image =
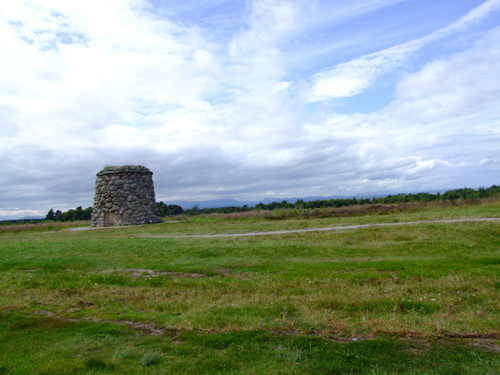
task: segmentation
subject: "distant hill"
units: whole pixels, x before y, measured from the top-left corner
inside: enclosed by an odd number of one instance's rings
[[[173,204],[178,205],[185,209],[189,209],[198,204],[198,209],[210,208],[233,207],[242,207],[246,205],[251,208],[260,203],[267,204],[274,202],[281,202],[285,200],[290,203],[295,203],[298,199],[302,199],[305,202],[317,200],[342,199],[350,199],[354,197],[359,198],[369,198],[376,197],[376,198],[385,197],[391,195],[399,194],[401,192],[369,192],[352,195],[315,196],[304,197],[300,198],[295,197],[281,198],[267,198],[255,201],[241,201],[234,199],[224,199],[200,201],[174,200],[171,201],[167,200],[162,200],[166,205]]]
[[[22,217],[16,216],[0,216],[0,221],[19,220],[36,220],[45,219],[46,216],[26,216]]]

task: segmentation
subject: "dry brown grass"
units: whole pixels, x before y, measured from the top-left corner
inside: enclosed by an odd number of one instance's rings
[[[11,233],[35,231],[59,231],[74,227],[89,225],[91,224],[87,221],[61,222],[49,222],[45,221],[45,222],[34,223],[18,224],[0,225],[0,234],[7,233]]]
[[[309,209],[295,209],[255,210],[246,212],[222,213],[207,214],[208,217],[216,217],[231,220],[235,220],[247,218],[260,218],[264,220],[279,220],[296,218],[301,219],[352,217],[370,215],[381,215],[402,212],[412,212],[425,210],[442,209],[453,207],[460,207],[483,204],[488,205],[500,203],[500,198],[496,198],[475,199],[465,200],[461,199],[452,201],[417,202],[398,204],[371,204],[350,206],[338,207],[329,207]]]

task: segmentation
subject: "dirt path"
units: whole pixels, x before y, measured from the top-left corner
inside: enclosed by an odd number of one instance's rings
[[[140,237],[155,238],[208,238],[231,237],[258,236],[273,235],[296,233],[314,232],[321,231],[331,231],[340,230],[357,229],[371,227],[391,226],[412,225],[417,224],[440,223],[476,222],[495,222],[500,221],[500,218],[472,218],[468,219],[451,219],[445,220],[423,221],[404,222],[394,223],[385,223],[365,224],[341,226],[317,228],[287,230],[264,232],[235,233],[233,234],[211,234],[189,235],[145,235]]]
[[[114,229],[126,228],[137,227],[142,225],[128,225],[126,226],[117,226],[97,227],[92,227],[88,226],[82,227],[69,228],[68,231],[74,232],[92,230]],[[163,221],[162,224],[175,223],[182,223],[186,221]],[[48,233],[57,233],[55,232],[45,232]]]

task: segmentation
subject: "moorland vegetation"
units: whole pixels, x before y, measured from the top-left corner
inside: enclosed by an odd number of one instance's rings
[[[499,374],[500,366],[500,220],[474,221],[487,218],[500,219],[500,197],[386,204],[380,203],[334,207],[279,209],[173,217],[163,223],[134,227],[87,230],[88,222],[47,222],[31,225],[11,225],[12,230],[0,232],[0,372],[8,374],[95,374],[99,373],[248,374]],[[345,226],[343,230],[272,234],[257,236],[213,237],[214,234],[244,234]],[[355,229],[354,224],[388,224]],[[443,219],[470,220],[448,222]]]

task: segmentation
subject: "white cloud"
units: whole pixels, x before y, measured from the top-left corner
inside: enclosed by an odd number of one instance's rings
[[[500,0],[488,0],[472,10],[452,24],[436,31],[419,39],[414,40],[354,59],[348,62],[339,64],[333,68],[317,74],[312,77],[312,85],[308,100],[313,102],[352,96],[359,94],[372,84],[379,77],[402,65],[413,54],[430,43],[443,38],[449,34],[466,28],[500,8]]]
[[[393,103],[383,110],[369,114],[337,114],[320,101],[359,94],[385,73],[401,65],[410,54],[426,43],[431,36],[356,58],[314,75],[314,84],[309,99],[320,103],[304,102],[302,93],[309,84],[291,56],[299,56],[312,34],[330,22],[343,25],[398,1],[374,1],[329,3],[301,1],[248,1],[234,33],[219,40],[203,24],[162,18],[144,1],[75,2],[42,0],[3,4],[0,19],[0,176],[0,210],[12,212],[40,207],[43,214],[52,207],[62,210],[92,203],[94,174],[106,164],[145,164],[153,170],[158,199],[231,197],[259,199],[262,195],[291,196],[344,194],[381,189],[407,189],[463,185],[457,174],[474,168],[491,173],[498,164],[499,104],[498,30],[494,29],[473,45],[466,45],[461,52],[427,61],[423,68],[399,78]],[[488,1],[433,39],[464,29],[495,9],[497,1]],[[301,64],[315,64],[314,56],[305,52]],[[488,180],[487,173],[477,177],[480,184]]]
[[[476,133],[497,132],[497,124],[494,120],[498,115],[496,108],[500,94],[500,48],[496,42],[500,36],[500,26],[485,35],[474,47],[455,55],[448,59],[430,62],[420,71],[405,77],[397,86],[396,92],[398,99],[391,105],[390,110],[401,119],[409,112],[414,113],[411,121],[421,124],[424,128],[427,123],[439,124],[440,129],[448,127],[450,132],[457,132],[456,126],[457,118],[468,124],[468,129],[478,126],[481,130]]]
[[[461,184],[469,185],[478,179],[474,169],[478,165],[489,168],[492,177],[497,169],[488,159],[499,156],[500,130],[500,52],[497,41],[500,37],[500,27],[487,32],[473,47],[448,58],[429,62],[420,71],[404,76],[397,86],[396,99],[386,109],[370,114],[340,115],[334,114],[322,117],[304,127],[310,141],[320,141],[351,148],[351,165],[358,175],[369,181],[379,182],[388,188],[410,186],[405,181],[431,181],[437,178],[443,186],[456,186],[468,173],[472,176]]]
[[[383,71],[382,64],[383,58],[379,56],[372,58],[355,60],[345,64],[341,64],[329,71],[319,73],[314,76],[314,82],[311,92],[310,101],[317,101],[332,98],[348,97],[359,94],[367,88]]]

